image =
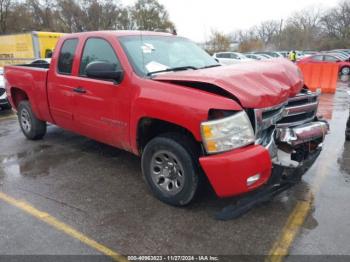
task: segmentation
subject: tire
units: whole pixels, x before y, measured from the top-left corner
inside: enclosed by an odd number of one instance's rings
[[[46,133],[46,122],[40,120],[36,117],[32,111],[29,101],[23,101],[19,103],[18,110],[18,118],[21,129],[24,135],[30,140],[38,140],[43,138]]]
[[[193,199],[196,194],[199,182],[199,178],[200,172],[198,162],[198,155],[195,144],[193,141],[186,136],[174,133],[166,133],[149,141],[144,150],[142,156],[142,171],[146,181],[154,196],[163,202],[175,206],[184,206],[189,204]]]
[[[349,75],[350,73],[350,67],[346,66],[345,66],[341,68],[341,75]]]

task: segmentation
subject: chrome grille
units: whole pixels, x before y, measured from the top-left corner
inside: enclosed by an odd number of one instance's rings
[[[319,100],[319,92],[315,93],[309,91],[301,93],[292,98],[289,99],[287,104],[284,110],[284,116],[281,120],[277,122],[277,127],[284,127],[295,126],[310,122],[315,118],[317,111]]]
[[[284,112],[285,107],[286,103],[283,103],[276,106],[271,107],[267,108],[256,109],[254,110],[255,114],[255,134],[258,141],[258,143],[260,143],[264,136],[265,131],[270,127],[274,125],[280,120],[283,118]]]
[[[319,101],[319,92],[315,93],[308,91],[303,90],[303,91],[294,97],[291,98],[286,102],[273,107],[258,109],[254,110],[255,118],[255,131],[256,135],[257,143],[262,144],[266,142],[266,134],[270,133],[269,129],[271,126],[284,127],[291,127],[299,125],[310,122],[315,118]]]

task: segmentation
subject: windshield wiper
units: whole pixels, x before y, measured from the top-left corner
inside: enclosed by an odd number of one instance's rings
[[[183,66],[181,67],[177,67],[169,68],[162,70],[154,71],[147,73],[147,76],[151,76],[153,74],[165,72],[178,71],[180,71],[190,69],[196,70],[199,69],[193,66]]]
[[[197,69],[203,69],[215,67],[221,66],[221,64],[212,64],[214,65],[210,65],[199,68]]]

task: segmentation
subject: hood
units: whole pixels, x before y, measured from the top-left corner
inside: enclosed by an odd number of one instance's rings
[[[248,62],[227,66],[223,66],[205,69],[195,70],[190,70],[159,74],[152,79],[159,81],[165,81],[175,84],[187,86],[200,89],[201,84],[206,86],[205,91],[212,92],[218,94],[227,94],[236,98],[244,108],[260,108],[273,106],[284,102],[289,98],[298,94],[303,86],[303,79],[301,73],[296,65],[284,58],[267,60]],[[223,92],[217,92],[219,90]]]

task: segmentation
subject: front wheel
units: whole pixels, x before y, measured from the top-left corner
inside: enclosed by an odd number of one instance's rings
[[[27,101],[23,101],[19,103],[18,110],[18,118],[21,129],[23,133],[28,139],[33,140],[37,140],[42,138],[46,133],[46,122],[42,121],[37,118],[36,117],[32,111],[30,103]]]
[[[197,190],[199,177],[198,166],[196,160],[196,155],[191,144],[191,140],[176,134],[166,134],[152,139],[146,146],[142,156],[142,169],[146,182],[155,196],[160,200],[168,204],[176,206],[183,206],[189,204],[194,197]]]
[[[350,67],[345,66],[345,68],[344,66],[341,70],[341,74],[344,75],[349,75],[350,73]]]

